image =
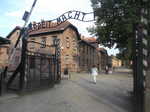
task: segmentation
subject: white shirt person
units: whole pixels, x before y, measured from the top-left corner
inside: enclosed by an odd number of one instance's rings
[[[98,74],[98,70],[96,66],[94,64],[93,67],[91,69],[91,74],[93,78],[94,84],[96,84],[96,77]]]

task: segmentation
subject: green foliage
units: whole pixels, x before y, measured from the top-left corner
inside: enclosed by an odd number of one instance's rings
[[[134,38],[134,24],[138,23],[140,18],[138,13],[141,5],[138,1],[134,2],[134,0],[91,0],[93,9],[95,13],[96,21],[96,27],[88,28],[88,31],[98,37],[99,42],[103,45],[110,48],[116,44],[117,46],[115,47],[119,49],[122,56],[126,56],[123,58],[131,58],[132,51],[131,46],[132,48],[132,38]]]

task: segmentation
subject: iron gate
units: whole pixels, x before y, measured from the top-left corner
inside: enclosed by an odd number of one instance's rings
[[[60,47],[59,45],[60,41],[57,37],[56,39],[54,39],[53,45],[48,45],[33,41],[30,41],[24,40],[23,43],[21,57],[22,58],[17,60],[21,60],[20,63],[21,64],[18,64],[14,72],[9,70],[8,69],[6,77],[7,87],[8,89],[19,90],[25,89],[30,90],[37,88],[45,87],[48,86],[53,85],[61,80],[60,60]],[[33,45],[37,47],[32,48]]]
[[[55,82],[60,81],[61,76],[60,69],[60,58],[59,53],[60,55],[59,46],[59,39],[56,39],[54,45],[46,45],[36,42],[32,41],[28,41],[27,48],[28,48],[26,54],[25,73],[25,85],[27,89],[30,89],[43,86],[53,85]],[[38,49],[38,51],[34,50],[30,50],[29,46],[30,44],[34,44],[35,46],[39,46],[39,47],[35,49]],[[38,48],[41,46],[45,46],[40,49],[42,49],[41,52]]]
[[[36,88],[39,87],[52,85],[56,82],[60,81],[61,76],[60,69],[60,63],[59,39],[56,39],[54,45],[46,45],[36,42],[32,41],[28,41],[27,48],[28,48],[26,54],[25,71],[25,87],[28,89]],[[30,44],[34,44],[36,46],[36,49],[35,50],[34,50],[30,50],[29,46]],[[42,50],[36,51],[36,50],[41,46],[45,46],[44,47],[40,49]],[[37,47],[38,46],[38,48]]]

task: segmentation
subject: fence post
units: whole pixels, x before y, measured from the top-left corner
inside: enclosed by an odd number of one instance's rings
[[[3,80],[2,71],[0,69],[0,97],[2,94],[3,82],[2,84]]]
[[[25,70],[26,56],[26,52],[27,42],[25,38],[23,38],[22,41],[22,50],[21,61],[20,74],[19,86],[20,92],[22,90],[24,86],[24,82],[26,81],[24,81],[25,75]]]
[[[149,0],[142,0],[141,3],[141,8],[140,12],[141,16],[140,14],[141,18],[140,16],[141,24],[141,31],[140,31],[142,39],[141,41],[142,45],[142,51],[141,49],[142,59],[142,78],[141,85],[142,89],[141,87],[143,102],[142,101],[143,105],[143,110],[141,111],[148,112],[150,111],[150,109],[148,105],[150,104],[150,96],[149,94],[148,96],[149,93],[148,93],[148,89],[145,87],[148,86],[148,83],[147,84],[146,83],[146,78],[150,76],[146,76],[149,75],[147,71],[149,65],[148,64],[148,43],[149,39],[148,41],[149,32],[148,34],[149,30],[148,32],[149,24],[149,7],[148,5],[150,4]],[[150,81],[150,80],[148,81],[147,79],[147,83],[148,82]],[[147,100],[148,98],[149,100]]]

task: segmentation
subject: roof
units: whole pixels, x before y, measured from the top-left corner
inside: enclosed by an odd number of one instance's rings
[[[38,35],[43,34],[55,33],[62,32],[68,28],[69,27],[75,30],[77,34],[78,39],[80,40],[80,35],[77,28],[69,22],[67,21],[64,22],[59,25],[56,26],[54,25],[57,23],[52,23],[54,27],[55,26],[55,27],[46,28],[42,28],[37,30],[30,31],[29,34],[30,36],[34,36]],[[10,38],[11,35],[17,30],[21,30],[22,28],[20,26],[16,26],[8,35],[6,38]],[[46,21],[44,22],[48,22],[50,21]]]
[[[97,48],[97,50],[103,53],[106,53],[107,55],[107,50],[106,49],[101,47],[102,48]]]
[[[10,42],[11,41],[5,38],[1,37],[0,38],[0,45],[3,44],[9,44]]]
[[[80,37],[79,33],[76,27],[69,22],[67,21],[64,22],[58,25],[55,25],[58,23],[53,23],[55,22],[51,23],[53,27],[54,26],[56,27],[43,28],[39,29],[34,31],[35,30],[31,31],[30,31],[29,35],[31,36],[36,35],[49,33],[62,32],[68,28],[69,27],[70,27],[75,30],[78,36],[79,39]],[[46,23],[50,21],[45,21]]]
[[[81,39],[89,43],[97,43],[97,39],[93,37],[89,37],[81,36]]]
[[[96,47],[88,42],[84,40],[81,39],[79,42],[81,43],[82,42],[88,45],[89,46],[90,46],[96,49]]]
[[[6,38],[10,38],[11,35],[17,30],[21,30],[22,28],[20,26],[16,26],[8,35]]]

